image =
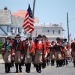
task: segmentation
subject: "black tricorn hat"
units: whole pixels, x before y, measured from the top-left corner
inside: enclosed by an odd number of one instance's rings
[[[9,37],[5,38],[8,40],[11,40],[11,38]]]
[[[41,36],[46,38],[46,36],[45,35]]]
[[[59,36],[58,38],[57,36],[56,40],[60,40]]]
[[[38,37],[42,38],[42,35],[40,34],[39,33]]]
[[[65,39],[64,37],[64,41],[67,41],[66,37]]]
[[[16,38],[20,38],[22,37],[18,34],[14,37]]]

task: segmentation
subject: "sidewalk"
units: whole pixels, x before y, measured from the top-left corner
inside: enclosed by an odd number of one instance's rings
[[[0,59],[0,64],[3,64],[4,62],[4,60],[2,59]]]

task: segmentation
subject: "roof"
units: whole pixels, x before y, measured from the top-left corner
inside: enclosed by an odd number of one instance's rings
[[[14,12],[13,11],[12,16],[18,17],[22,17],[25,18],[25,16],[27,12],[26,10],[18,10],[18,12]],[[35,23],[38,23],[39,21],[37,17],[35,17],[34,20]]]
[[[24,18],[20,17],[11,16],[12,20],[11,26],[12,25],[17,25],[19,26],[23,25]]]

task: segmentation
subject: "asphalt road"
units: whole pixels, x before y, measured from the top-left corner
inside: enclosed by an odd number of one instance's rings
[[[0,75],[39,75],[37,74],[42,75],[75,75],[75,67],[73,67],[73,63],[71,61],[68,65],[67,67],[66,65],[63,67],[58,67],[58,68],[55,66],[49,66],[51,65],[47,66],[44,70],[43,68],[41,73],[37,73],[34,67],[33,68],[33,64],[31,68],[31,73],[26,73],[25,70],[25,66],[22,66],[22,73],[15,73],[15,67],[12,67],[11,69],[11,73],[5,73],[4,66],[4,64],[0,64]]]

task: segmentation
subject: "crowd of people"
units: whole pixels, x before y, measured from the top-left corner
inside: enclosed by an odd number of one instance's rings
[[[75,39],[74,42],[73,40],[71,44],[67,42],[67,40],[68,39],[64,38],[63,39],[58,37],[57,36],[56,41],[54,41],[50,42],[48,38],[44,35],[40,35],[40,33],[34,40],[34,42],[31,37],[29,37],[22,41],[21,38],[22,37],[18,34],[13,38],[9,37],[5,38],[5,42],[3,46],[2,51],[3,59],[5,63],[5,73],[10,73],[10,69],[15,63],[16,73],[20,72],[21,74],[22,70],[22,66],[25,66],[26,67],[25,71],[28,73],[30,73],[31,69],[31,64],[33,64],[34,68],[35,66],[36,72],[41,73],[41,68],[44,68],[42,69],[46,68],[46,66],[51,64],[51,66],[57,65],[55,66],[57,67],[61,67],[68,64],[68,61],[66,60],[70,59],[73,60],[74,64],[74,68],[75,66]]]

